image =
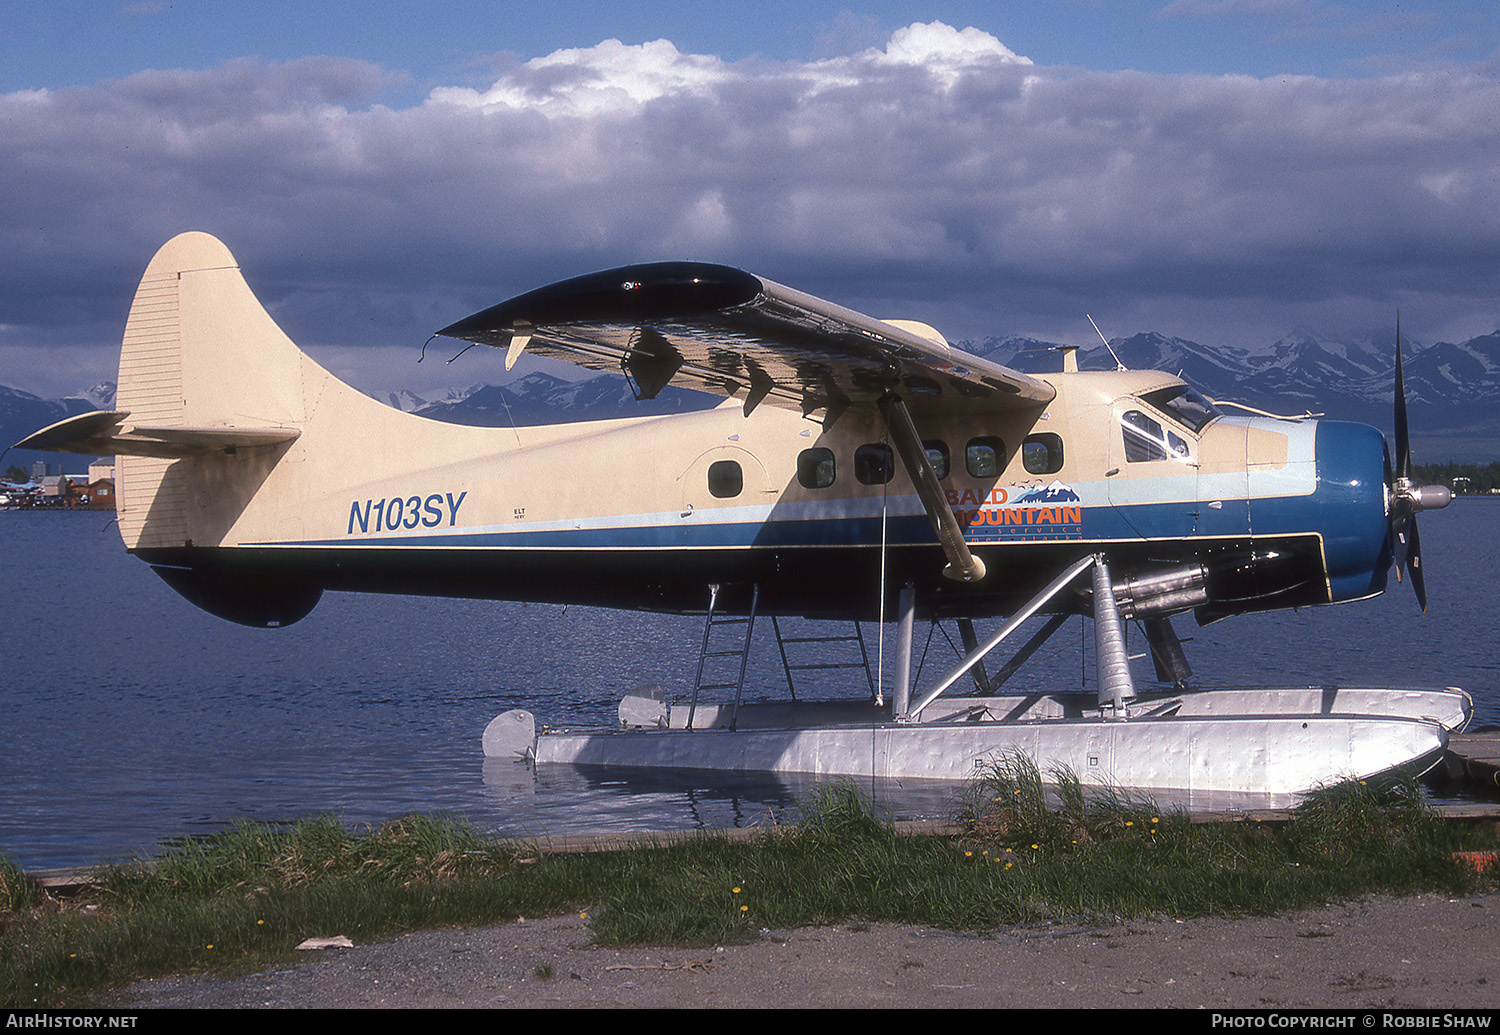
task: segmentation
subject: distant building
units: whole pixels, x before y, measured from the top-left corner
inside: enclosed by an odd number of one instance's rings
[[[106,479],[113,481],[115,476],[114,470],[115,466],[115,457],[103,457],[91,461],[88,468],[88,483],[91,487],[95,482]]]
[[[97,507],[101,509],[115,509],[114,481],[112,477],[101,478],[90,481],[87,475],[74,474],[70,475],[49,475],[42,479],[36,497],[37,504],[44,507]]]
[[[113,478],[102,478],[89,482],[87,506],[91,509],[106,510],[116,510],[114,483]]]

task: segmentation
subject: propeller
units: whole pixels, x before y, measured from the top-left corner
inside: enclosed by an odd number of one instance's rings
[[[1409,567],[1414,591],[1421,609],[1425,614],[1427,602],[1421,565],[1420,543],[1416,515],[1419,511],[1446,507],[1454,497],[1449,487],[1438,485],[1426,486],[1414,484],[1410,477],[1411,461],[1401,343],[1400,319],[1398,311],[1396,328],[1395,413],[1396,467],[1388,485],[1388,512],[1393,550],[1393,558],[1398,581],[1402,581],[1403,567]]]

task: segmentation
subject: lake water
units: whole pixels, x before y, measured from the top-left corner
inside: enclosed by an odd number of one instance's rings
[[[73,865],[149,852],[167,838],[216,829],[238,818],[274,821],[330,812],[350,823],[379,822],[409,811],[451,812],[488,831],[530,835],[752,825],[783,814],[808,790],[807,782],[707,775],[607,778],[546,767],[534,781],[523,767],[483,761],[479,736],[491,717],[524,706],[545,722],[611,723],[621,695],[645,681],[682,688],[693,676],[702,620],[582,608],[328,593],[309,617],[285,630],[249,630],[199,612],[124,551],[110,514],[0,512],[4,648],[0,669],[0,853],[27,869]],[[1500,622],[1495,581],[1500,552],[1500,501],[1462,500],[1421,520],[1430,612],[1423,617],[1408,586],[1395,584],[1376,601],[1235,619],[1199,630],[1189,618],[1176,621],[1199,681],[1221,685],[1454,685],[1475,696],[1477,724],[1500,721]],[[1022,671],[1013,685],[1055,689],[1075,683],[1091,649],[1080,619]],[[910,784],[869,788],[896,818],[943,817],[953,810],[953,787]],[[769,628],[757,628],[760,658],[748,682],[783,697],[785,685]],[[940,635],[933,642],[927,677],[951,663],[953,653]],[[1150,662],[1137,661],[1137,682],[1149,686]]]

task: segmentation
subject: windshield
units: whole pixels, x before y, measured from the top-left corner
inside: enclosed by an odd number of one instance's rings
[[[1202,428],[1221,415],[1215,406],[1195,390],[1186,385],[1177,385],[1143,394],[1141,398],[1153,406],[1177,419],[1196,433],[1201,432]]]

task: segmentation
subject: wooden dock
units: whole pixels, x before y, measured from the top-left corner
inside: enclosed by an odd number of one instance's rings
[[[1500,795],[1500,728],[1487,728],[1472,732],[1451,735],[1449,743],[1449,758],[1454,764],[1449,767],[1450,773],[1461,773],[1463,778],[1477,789]]]

